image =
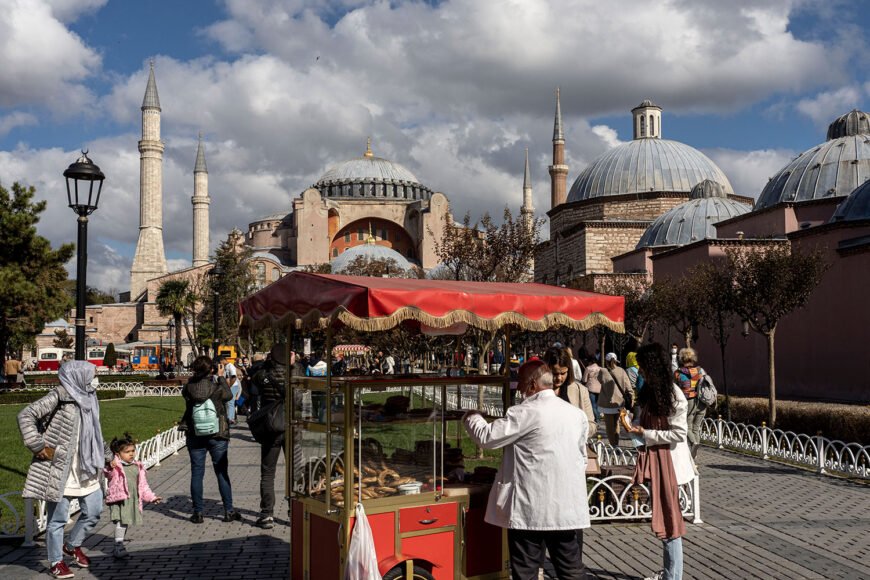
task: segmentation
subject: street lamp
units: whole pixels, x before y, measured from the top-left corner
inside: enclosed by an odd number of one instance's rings
[[[168,324],[169,332],[169,348],[171,353],[170,364],[173,371],[175,370],[177,365],[178,357],[173,348],[173,340],[175,332],[176,325],[174,319],[170,319]],[[178,346],[176,342],[176,349]]]
[[[219,323],[220,319],[219,312],[219,300],[218,283],[223,273],[219,262],[216,262],[214,267],[208,272],[211,277],[213,296],[213,359],[216,363],[219,359],[218,357],[219,337]]]
[[[98,167],[87,156],[87,150],[83,150],[80,158],[66,169],[63,174],[65,178],[68,197],[68,205],[78,216],[77,249],[77,285],[76,317],[75,360],[85,360],[85,310],[86,288],[87,252],[87,234],[88,216],[97,209],[105,176]]]

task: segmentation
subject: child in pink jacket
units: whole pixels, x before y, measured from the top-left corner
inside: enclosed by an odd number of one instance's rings
[[[127,526],[142,524],[143,503],[159,503],[162,499],[153,493],[147,482],[145,469],[141,462],[135,460],[136,442],[128,432],[123,437],[113,439],[110,447],[115,456],[110,467],[105,469],[108,488],[106,502],[109,506],[110,518],[115,524],[115,542],[113,554],[116,559],[128,558],[129,556],[124,544]]]

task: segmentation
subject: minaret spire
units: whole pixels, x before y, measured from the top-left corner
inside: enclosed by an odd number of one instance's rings
[[[525,225],[528,229],[532,228],[534,217],[534,209],[532,199],[532,189],[530,173],[529,156],[528,147],[525,150],[525,164],[523,188],[523,202],[521,210],[521,217]]]
[[[192,265],[196,267],[208,264],[209,238],[209,211],[210,199],[208,189],[208,174],[201,132],[199,137],[194,170],[194,192],[191,200],[193,207],[193,240]]]
[[[557,87],[555,91],[556,97],[556,107],[554,124],[553,145],[553,164],[549,167],[549,171],[551,178],[551,209],[561,204],[565,203],[567,196],[567,179],[568,167],[565,163],[565,156],[564,149],[565,143],[562,125],[562,120],[560,98],[560,89]]]
[[[140,182],[139,235],[131,271],[130,295],[132,300],[155,299],[144,294],[149,280],[165,274],[168,270],[164,251],[162,209],[162,166],[164,147],[160,134],[161,111],[152,61],[150,65],[149,75],[142,107],[142,138],[138,144],[140,155]]]

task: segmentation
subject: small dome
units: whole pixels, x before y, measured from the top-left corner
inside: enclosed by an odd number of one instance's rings
[[[837,139],[843,137],[870,134],[870,114],[854,109],[852,111],[836,119],[829,125],[827,133],[827,140]]]
[[[695,198],[673,208],[653,221],[648,227],[637,244],[636,249],[655,246],[680,246],[703,239],[716,238],[714,224],[749,212],[751,207],[743,203],[725,197],[713,196]]]
[[[388,247],[371,243],[365,243],[348,249],[340,254],[330,262],[333,273],[342,273],[344,269],[348,267],[352,261],[361,256],[365,256],[371,260],[382,260],[391,259],[395,261],[398,267],[406,270],[412,267],[412,264],[400,253]]]
[[[734,194],[733,189],[727,177],[717,165],[704,154],[690,146],[676,141],[661,139],[635,139],[609,150],[592,162],[577,178],[571,188],[567,201],[572,202],[603,196],[649,192],[648,191],[689,193],[696,184],[707,179],[720,183],[727,195]]]
[[[340,163],[332,167],[318,179],[317,184],[347,180],[358,181],[378,179],[387,181],[419,183],[418,179],[408,170],[401,165],[382,158],[362,156]]]
[[[859,111],[853,111],[834,120],[829,127],[827,141],[802,153],[772,177],[763,190],[756,203],[756,209],[770,207],[783,202],[800,202],[848,195],[870,176],[870,122],[867,114]]]
[[[707,179],[705,179],[694,186],[690,193],[690,199],[715,198],[727,198],[728,196],[724,188],[720,183]]]
[[[644,108],[653,107],[661,109],[661,107],[660,107],[654,103],[649,99],[644,99],[638,106],[631,110],[633,111],[637,109]]]
[[[852,192],[844,201],[840,203],[831,219],[832,222],[847,221],[870,220],[870,178],[859,187]]]

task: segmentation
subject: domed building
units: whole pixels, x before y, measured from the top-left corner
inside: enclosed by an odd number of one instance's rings
[[[421,183],[412,172],[398,163],[374,156],[369,140],[364,155],[333,165],[310,187],[293,200],[290,212],[272,214],[249,223],[245,243],[253,249],[257,272],[258,285],[265,285],[277,279],[283,273],[302,266],[332,263],[336,272],[335,261],[351,250],[368,242],[370,230],[374,245],[385,248],[391,257],[400,257],[405,268],[414,265],[429,269],[437,266],[437,258],[434,252],[436,237],[441,235],[448,206],[447,197]]]
[[[563,284],[580,277],[613,272],[612,258],[634,250],[652,222],[690,199],[690,193],[697,184],[707,181],[717,183],[722,197],[715,202],[700,202],[696,205],[725,212],[736,207],[726,201],[751,208],[752,199],[735,194],[727,176],[714,162],[701,152],[686,144],[662,138],[662,108],[647,99],[631,111],[633,119],[633,139],[602,154],[578,175],[568,192],[566,186],[568,169],[564,162],[564,136],[562,130],[561,109],[558,90],[553,143],[553,164],[550,168],[551,180],[550,239],[540,244],[535,256],[535,282]]]

